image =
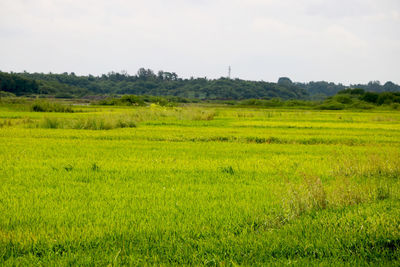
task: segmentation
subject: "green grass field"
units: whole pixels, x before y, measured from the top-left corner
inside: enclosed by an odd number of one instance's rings
[[[332,111],[231,108],[219,106],[196,106],[165,108],[155,106],[135,108],[121,107],[74,106],[75,113],[33,112],[21,105],[0,106],[0,265],[11,266],[42,265],[49,266],[82,265],[92,266],[145,265],[330,265],[400,265],[400,111]]]

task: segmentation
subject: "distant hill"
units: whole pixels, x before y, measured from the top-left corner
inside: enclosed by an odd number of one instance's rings
[[[277,83],[223,78],[215,79],[199,78],[181,79],[176,73],[160,71],[156,74],[151,70],[142,68],[134,75],[130,75],[125,72],[112,72],[98,76],[79,76],[72,73],[53,74],[35,73],[10,73],[0,72],[0,90],[19,95],[41,94],[64,98],[81,97],[91,95],[132,94],[139,95],[174,96],[188,98],[229,100],[252,99],[266,99],[279,98],[284,100],[291,99],[320,99],[334,95],[339,91],[351,87],[356,87],[375,92],[392,91],[400,91],[400,86],[389,82],[382,86],[377,82],[371,82],[366,85],[343,86],[344,85],[325,82],[293,83],[289,78],[283,77],[279,79]]]

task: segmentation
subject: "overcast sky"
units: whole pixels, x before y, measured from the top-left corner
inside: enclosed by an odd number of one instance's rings
[[[144,0],[0,0],[0,71],[57,72],[74,72],[78,74],[97,74],[125,70],[130,74],[135,74],[140,67],[176,72],[180,77],[200,77],[217,78],[228,75],[228,65],[232,66],[232,77],[253,80],[275,81],[282,76],[287,76],[296,81],[324,80],[345,83],[363,83],[373,80],[400,82],[400,0]]]

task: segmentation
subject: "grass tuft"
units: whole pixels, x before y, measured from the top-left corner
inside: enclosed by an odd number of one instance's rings
[[[101,116],[96,116],[80,118],[77,119],[73,118],[49,118],[45,117],[38,123],[36,125],[37,128],[62,129],[73,129],[96,130],[108,130],[120,128],[132,128],[136,127],[136,123],[133,117],[121,115],[117,116],[112,116],[105,115]]]
[[[41,101],[36,101],[30,106],[31,111],[36,112],[56,112],[69,113],[73,113],[74,111],[71,106],[61,105],[63,104],[58,103],[40,100]]]

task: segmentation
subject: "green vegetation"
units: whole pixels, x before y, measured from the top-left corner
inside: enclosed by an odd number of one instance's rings
[[[287,77],[280,77],[277,83],[260,81],[250,81],[239,79],[218,78],[220,79],[195,78],[185,79],[178,77],[177,73],[160,71],[156,74],[152,70],[141,68],[134,76],[124,72],[112,72],[98,76],[78,76],[73,73],[54,74],[34,73],[6,73],[0,72],[0,91],[6,91],[18,95],[40,95],[58,98],[74,98],[91,97],[105,95],[146,95],[175,97],[181,99],[214,100],[229,100],[262,99],[267,100],[278,98],[285,100],[323,100],[328,97],[333,96],[340,91],[350,88],[360,88],[366,91],[379,93],[386,92],[400,92],[400,86],[389,81],[382,85],[376,80],[367,84],[345,85],[326,82],[322,81],[305,83],[293,82]]]
[[[20,99],[3,99],[0,105],[0,245],[0,266],[48,265],[53,266],[86,265],[95,266],[116,265],[308,265],[400,265],[400,112],[370,103],[375,108],[370,110],[322,110],[313,102],[301,102],[302,109],[297,109],[292,105],[261,108],[255,103],[237,103],[230,105],[198,103],[172,107],[134,96],[127,96],[106,105],[73,105],[69,102],[40,102],[40,106],[67,107],[76,112],[58,112],[55,107],[43,112],[34,112],[31,108],[36,102]],[[348,91],[329,99],[348,107],[358,101],[364,104],[365,93]]]
[[[0,72],[0,96],[12,94],[16,95],[33,94],[39,93],[39,88],[38,84],[35,80],[27,78],[22,77],[21,75],[15,74],[14,73],[10,74],[2,72]]]
[[[193,99],[188,99],[179,97],[169,96],[164,97],[158,96],[152,96],[144,95],[140,96],[136,95],[124,95],[119,98],[115,98],[109,97],[95,102],[95,104],[101,105],[124,106],[145,106],[149,103],[154,103],[161,106],[167,107],[171,107],[176,106],[180,103],[190,103],[190,102],[194,103],[200,101]]]
[[[104,95],[115,94],[119,95],[128,94],[143,95],[166,96],[172,96],[181,98],[200,99],[235,99],[258,98],[270,98],[279,97],[283,99],[299,99],[306,98],[307,94],[304,90],[299,88],[292,84],[280,84],[274,83],[249,81],[238,79],[231,79],[223,78],[212,80],[206,78],[186,79],[179,78],[175,73],[160,71],[156,75],[152,70],[141,68],[136,75],[129,75],[125,72],[119,73],[111,72],[106,75],[98,76],[78,76],[73,73],[54,74],[32,73],[12,73],[13,77],[21,77],[21,79],[27,79],[34,80],[38,86],[38,90],[30,92],[20,91],[19,87],[14,88],[10,88],[6,90],[18,94],[40,94],[49,95],[59,98],[66,98],[81,97],[89,95]],[[0,75],[0,83],[2,83],[2,79]]]
[[[15,97],[15,95],[9,92],[1,91],[0,92],[0,99],[2,98],[6,98]]]
[[[75,119],[70,119],[48,118],[48,116],[35,125],[35,127],[40,128],[63,129],[75,129],[98,130],[107,130],[119,128],[129,128],[136,127],[136,123],[132,117],[124,116],[95,116],[91,117]]]
[[[383,93],[366,92],[362,89],[357,88],[355,89],[348,89],[339,91],[338,94],[333,97],[327,99],[324,104],[327,106],[329,105],[333,108],[326,108],[329,109],[342,109],[346,108],[367,109],[371,109],[377,106],[389,106],[394,109],[399,109],[400,105],[400,92],[381,92]]]
[[[35,112],[70,112],[70,113],[74,112],[72,108],[70,106],[62,105],[62,104],[45,101],[35,101],[31,106],[31,110]]]
[[[352,84],[348,86],[341,84],[337,84],[330,82],[330,83],[323,81],[318,82],[300,83],[295,83],[295,85],[307,91],[310,96],[310,98],[316,100],[320,100],[330,96],[335,96],[338,92],[352,88],[357,88],[361,89],[365,91],[378,93],[387,92],[400,92],[400,86],[389,81],[382,85],[381,85],[379,81],[372,81],[367,84]]]
[[[323,101],[299,100],[283,100],[276,98],[267,100],[263,99],[249,99],[238,101],[233,100],[223,101],[199,101],[194,99],[190,99],[168,96],[170,97],[152,96],[124,95],[121,97],[108,98],[93,102],[92,104],[110,106],[145,106],[151,103],[166,107],[172,107],[181,105],[187,103],[204,103],[223,104],[231,106],[244,107],[276,108],[278,107],[285,108],[308,109],[333,110],[354,109],[358,110],[379,108],[390,109],[400,109],[400,93],[385,92],[381,93],[376,93],[366,92],[362,89],[347,89],[338,92],[338,94]]]

